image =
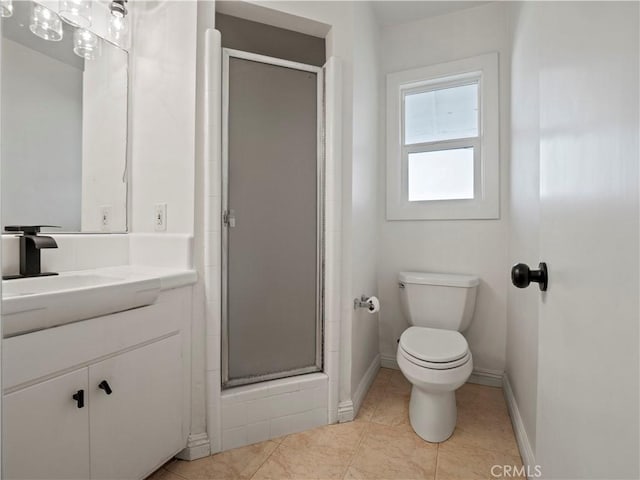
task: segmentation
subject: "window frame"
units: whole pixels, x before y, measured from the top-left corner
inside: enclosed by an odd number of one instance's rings
[[[492,53],[457,61],[388,74],[387,83],[387,220],[499,219],[499,122],[498,53]],[[413,94],[467,85],[478,84],[478,136],[426,142],[406,145],[404,136],[405,118],[405,96]],[[446,150],[459,148],[474,148],[474,199],[408,201],[408,158],[411,153]]]

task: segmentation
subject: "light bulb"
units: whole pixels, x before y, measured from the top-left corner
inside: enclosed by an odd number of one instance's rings
[[[90,31],[85,29],[77,29],[74,33],[74,46],[73,50],[75,54],[87,60],[93,60],[101,55],[102,41],[97,35]]]
[[[0,17],[5,18],[11,17],[13,14],[13,5],[12,0],[0,0]]]
[[[92,24],[92,4],[91,0],[61,0],[59,3],[59,14],[62,19],[70,25],[83,28],[89,28]]]
[[[123,43],[127,35],[129,30],[129,26],[127,17],[119,16],[111,14],[110,18],[108,31],[110,36],[113,41],[119,44]]]
[[[53,41],[60,41],[63,37],[63,31],[62,22],[60,18],[56,13],[40,4],[34,3],[32,5],[30,29],[35,35],[46,40]]]

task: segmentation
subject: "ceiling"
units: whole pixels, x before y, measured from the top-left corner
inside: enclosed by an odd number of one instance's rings
[[[443,1],[416,0],[412,1],[394,0],[385,0],[383,1],[372,1],[373,10],[380,25],[385,26],[400,24],[425,18],[437,16],[468,8],[478,6],[490,2],[481,0],[471,1],[459,1],[455,0]]]

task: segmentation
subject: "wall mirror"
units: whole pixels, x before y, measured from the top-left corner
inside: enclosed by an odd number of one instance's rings
[[[0,70],[1,98],[0,154],[1,158],[1,203],[2,225],[56,225],[62,228],[49,230],[53,232],[125,232],[127,228],[127,133],[128,52],[88,31],[75,28],[64,22],[54,26],[54,34],[37,34],[36,3],[22,1],[13,3],[13,15],[2,19]]]

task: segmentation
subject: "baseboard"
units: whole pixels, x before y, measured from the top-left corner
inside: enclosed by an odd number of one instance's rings
[[[524,464],[528,472],[533,472],[536,465],[535,457],[524,426],[508,377],[505,372],[502,378],[503,380],[503,391],[505,399],[511,419],[519,450]]]
[[[503,384],[503,372],[499,371],[483,369],[474,369],[469,379],[468,378],[468,383],[471,383],[500,388]]]
[[[210,441],[207,433],[193,434],[189,435],[187,446],[180,452],[176,456],[178,459],[191,461],[206,457],[211,454]]]
[[[386,368],[397,370],[399,370],[399,367],[395,356],[391,357],[392,356],[387,356],[381,355],[380,357],[381,367]]]
[[[374,358],[357,387],[356,391],[352,394],[352,398],[354,411],[354,419],[357,414],[363,402],[365,397],[379,370],[381,365],[381,359],[379,354]]]
[[[353,421],[355,417],[355,412],[353,402],[350,400],[346,401],[338,403],[338,414],[337,412],[338,423],[343,423]]]

